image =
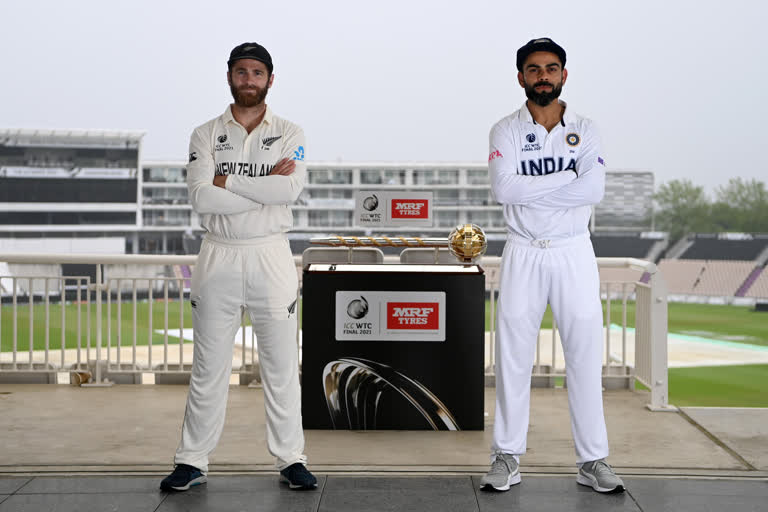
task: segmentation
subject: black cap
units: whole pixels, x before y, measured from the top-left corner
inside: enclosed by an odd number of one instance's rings
[[[565,50],[551,39],[549,38],[538,38],[529,41],[517,51],[517,58],[516,63],[518,71],[522,71],[523,64],[528,56],[532,53],[540,51],[555,53],[559,58],[564,69],[566,62],[566,54]]]
[[[273,69],[272,59],[268,51],[262,46],[254,42],[246,42],[236,47],[232,50],[228,61],[228,65],[230,68],[235,61],[242,59],[251,59],[263,62],[267,67],[270,74],[272,73]]]

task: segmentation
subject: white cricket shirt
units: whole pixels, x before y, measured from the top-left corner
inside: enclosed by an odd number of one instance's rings
[[[592,204],[598,204],[604,195],[605,172],[599,133],[591,120],[572,113],[564,101],[559,101],[565,108],[562,120],[549,132],[541,125],[535,122],[526,105],[495,124],[490,132],[489,171],[492,192],[497,202],[502,204],[509,234],[532,240],[555,240],[587,233]]]
[[[300,127],[273,114],[268,106],[261,123],[249,134],[234,118],[229,105],[222,115],[196,128],[191,135],[189,162],[187,166],[187,180],[190,200],[194,210],[199,214],[201,226],[208,232],[219,237],[234,239],[249,239],[287,231],[294,225],[290,205],[298,198],[306,179],[305,149],[304,134]],[[295,161],[295,170],[290,176],[269,175],[277,161],[287,157]],[[225,189],[213,185],[214,175],[228,175]]]

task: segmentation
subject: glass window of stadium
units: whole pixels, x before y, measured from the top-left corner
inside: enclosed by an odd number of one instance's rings
[[[147,210],[143,212],[144,225],[153,226],[164,225],[173,226],[186,226],[190,225],[190,210]]]
[[[458,212],[454,211],[437,211],[435,216],[436,220],[436,225],[439,227],[452,227],[458,224]]]
[[[144,182],[161,182],[178,183],[186,181],[186,168],[172,167],[152,167],[148,168],[146,166],[143,170],[143,178]]]
[[[331,189],[310,189],[309,192],[309,199],[326,199],[330,198],[330,193]]]
[[[311,227],[321,227],[329,225],[329,211],[309,211],[309,220],[308,225]]]
[[[467,183],[471,185],[488,184],[489,182],[487,170],[467,170]]]
[[[405,178],[406,170],[360,170],[360,182],[363,184],[373,184],[396,185],[400,185],[405,183]]]
[[[435,190],[434,193],[434,203],[437,205],[457,205],[459,201],[459,190]]]
[[[186,188],[145,188],[143,191],[143,203],[148,204],[186,204],[188,201],[188,193]]]
[[[444,169],[442,170],[414,170],[414,184],[434,185],[455,184],[458,184],[458,169]]]
[[[470,189],[464,191],[465,195],[465,204],[474,205],[485,205],[494,204],[491,200],[490,193],[488,190],[480,189]]]
[[[482,227],[490,225],[490,212],[486,211],[469,211],[468,214],[467,221],[478,225]]]
[[[352,184],[352,170],[346,170],[308,169],[308,183],[313,184]]]
[[[324,189],[309,189],[309,199],[329,200],[346,199],[352,199],[353,195],[353,190],[337,189],[333,189],[328,188]]]
[[[352,211],[336,210],[326,211],[309,211],[309,227],[348,227],[352,225]]]
[[[139,240],[139,253],[152,254],[185,254],[182,241],[182,234],[178,233],[142,233]]]

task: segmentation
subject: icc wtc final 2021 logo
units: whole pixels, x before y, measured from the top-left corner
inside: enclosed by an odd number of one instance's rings
[[[366,197],[363,201],[363,208],[368,211],[373,211],[377,208],[379,203],[378,198],[374,193],[370,196]]]

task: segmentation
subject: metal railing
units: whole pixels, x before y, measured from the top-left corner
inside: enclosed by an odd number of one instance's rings
[[[197,256],[26,254],[0,254],[0,262],[29,265],[75,263],[95,266],[95,280],[88,276],[0,275],[4,299],[0,304],[0,379],[14,372],[19,375],[89,372],[86,385],[98,386],[111,385],[112,381],[140,382],[140,376],[149,374],[161,379],[188,375],[192,358],[191,333],[189,296],[184,277],[174,276],[173,266],[194,266]],[[668,404],[667,359],[667,315],[666,288],[662,277],[654,263],[631,258],[598,258],[598,267],[631,269],[644,278],[627,281],[601,281],[601,294],[604,300],[605,338],[603,381],[606,388],[634,388],[635,379],[651,390],[651,409],[664,410]],[[554,386],[567,379],[557,327],[553,319],[551,329],[540,331],[533,371],[533,385]],[[500,281],[500,257],[487,257],[482,260],[489,297],[490,330],[486,334],[486,374],[493,376],[495,364],[496,303]],[[255,336],[249,332],[244,314],[238,348],[233,357],[233,374],[240,374],[242,383],[258,380],[259,372]],[[139,278],[117,271],[120,265],[145,269]],[[628,301],[635,301],[635,327],[627,325]],[[612,311],[614,301],[621,303],[621,325],[615,325]],[[301,286],[301,256],[294,256],[295,262]],[[51,349],[53,333],[59,348]],[[27,349],[18,348],[26,337]],[[61,310],[52,313],[52,304]],[[52,376],[47,382],[58,382]],[[21,319],[26,309],[27,319]]]

